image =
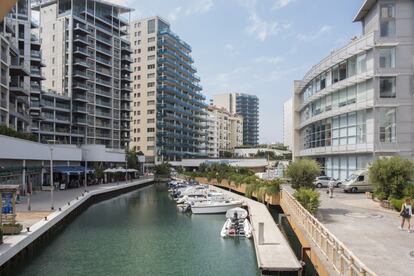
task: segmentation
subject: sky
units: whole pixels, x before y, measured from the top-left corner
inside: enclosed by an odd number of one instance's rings
[[[253,94],[259,96],[260,127],[260,143],[282,142],[283,103],[291,97],[293,92],[293,80],[302,79],[307,71],[334,50],[343,47],[355,36],[361,35],[361,24],[351,22],[364,0],[106,0],[127,6],[135,9],[131,16],[132,19],[157,15],[169,20],[171,29],[192,47],[192,52],[205,96],[209,99],[216,94],[226,92],[237,92]]]

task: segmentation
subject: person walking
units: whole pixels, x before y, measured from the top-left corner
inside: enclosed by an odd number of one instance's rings
[[[400,227],[398,228],[401,230],[403,230],[405,222],[407,222],[408,226],[408,232],[411,232],[411,228],[410,221],[412,214],[412,208],[411,199],[409,198],[407,198],[404,203],[403,203],[401,208],[400,215],[402,218],[402,222]]]
[[[334,178],[331,178],[328,184],[328,190],[330,199],[331,198],[333,198],[334,186],[335,188],[336,180],[335,182]]]

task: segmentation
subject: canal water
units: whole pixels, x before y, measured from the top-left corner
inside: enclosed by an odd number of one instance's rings
[[[19,275],[171,275],[260,275],[257,266],[253,241],[245,239],[224,239],[220,237],[220,231],[225,219],[224,215],[190,215],[177,212],[175,204],[168,196],[167,188],[165,184],[160,183],[92,205],[49,242],[37,255],[21,266],[21,270],[15,273]]]

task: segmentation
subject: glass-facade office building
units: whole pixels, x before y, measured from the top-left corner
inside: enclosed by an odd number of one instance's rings
[[[413,69],[411,59],[413,48],[413,34],[408,32],[413,24],[414,3],[409,1],[366,1],[354,20],[362,22],[363,30],[362,36],[354,39],[346,46],[332,53],[312,68],[301,81],[295,81],[294,94],[294,158],[306,157],[316,159],[323,168],[323,174],[337,178],[344,179],[357,170],[365,169],[371,160],[377,157],[399,155],[409,158],[413,158],[413,105],[412,86]],[[407,18],[407,12],[412,13]]]

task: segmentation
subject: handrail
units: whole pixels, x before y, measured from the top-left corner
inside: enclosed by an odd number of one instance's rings
[[[280,192],[280,203],[283,208],[285,213],[289,214],[292,219],[297,223],[303,226],[307,235],[311,238],[314,243],[321,251],[335,270],[341,275],[347,275],[354,276],[352,275],[365,276],[377,276],[377,274],[371,270],[350,250],[337,238],[320,222],[301,205],[286,189],[282,188]]]

